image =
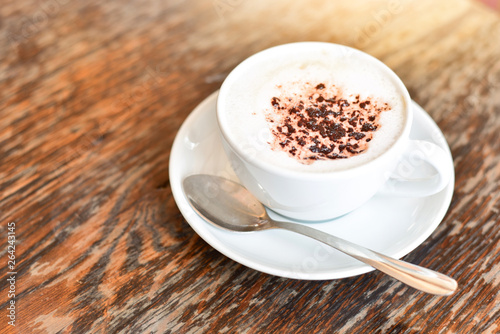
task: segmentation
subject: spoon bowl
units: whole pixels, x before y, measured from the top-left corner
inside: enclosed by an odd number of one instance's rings
[[[183,187],[188,201],[195,211],[209,223],[217,227],[236,232],[250,232],[271,229],[284,229],[304,235],[317,240],[359,260],[415,288],[428,293],[439,295],[448,295],[453,293],[457,287],[456,281],[449,277],[435,271],[392,258],[348,241],[302,224],[291,223],[273,220],[268,215],[265,208],[254,196],[238,183],[216,176],[201,174],[187,176],[183,181]]]
[[[263,205],[243,187],[237,183],[222,178],[209,175],[199,174],[187,177],[183,182],[184,191],[191,205],[197,213],[210,223],[216,226],[227,230],[241,232],[248,232],[266,229],[266,223],[269,223],[269,218]]]

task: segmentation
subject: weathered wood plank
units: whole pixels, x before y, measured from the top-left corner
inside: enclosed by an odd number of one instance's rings
[[[42,1],[5,1],[0,10],[0,230],[1,234],[0,333],[114,332],[149,333],[495,333],[500,332],[500,224],[500,45],[500,17],[481,5],[466,1],[299,1],[292,3],[285,1],[163,1],[155,0],[118,2],[55,0]],[[449,297],[433,297],[404,286],[378,272],[335,281],[298,281],[274,277],[248,269],[224,257],[201,240],[183,219],[173,199],[168,180],[169,153],[176,131],[193,108],[218,87],[231,69],[248,56],[269,46],[301,40],[320,40],[352,45],[376,56],[393,68],[407,85],[413,98],[436,120],[450,144],[455,162],[456,176],[455,193],[447,216],[431,237],[404,259],[451,275],[459,281],[460,291]],[[16,222],[16,327],[8,326],[7,223]]]

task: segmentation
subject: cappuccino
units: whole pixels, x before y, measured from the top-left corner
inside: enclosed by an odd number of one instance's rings
[[[290,53],[284,48],[265,57],[251,57],[245,61],[249,63],[240,70],[236,68],[224,83],[223,97],[219,97],[218,120],[226,138],[243,153],[260,162],[276,166],[282,169],[308,173],[318,173],[340,171],[360,166],[380,156],[392,146],[402,134],[408,116],[403,96],[392,76],[381,66],[371,66],[355,52],[347,52],[342,48],[320,47],[308,48],[306,43],[303,48],[297,49]]]

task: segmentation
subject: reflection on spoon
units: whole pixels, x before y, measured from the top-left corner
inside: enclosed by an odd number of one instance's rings
[[[245,232],[258,231],[270,229],[283,229],[295,232],[312,238],[324,243],[373,267],[415,288],[428,293],[439,295],[450,295],[456,290],[457,284],[455,280],[438,272],[392,258],[342,239],[304,225],[273,220],[268,216],[264,206],[250,193],[241,185],[232,181],[215,176],[199,174],[186,177],[183,181],[183,188],[189,202],[196,212],[211,224],[230,231]]]

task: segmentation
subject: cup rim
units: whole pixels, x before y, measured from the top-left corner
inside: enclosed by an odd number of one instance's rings
[[[250,56],[238,64],[228,75],[221,85],[217,99],[216,108],[216,115],[219,131],[225,142],[229,145],[231,149],[239,158],[253,166],[271,173],[277,175],[299,179],[322,179],[336,177],[345,177],[376,164],[399,148],[405,140],[409,139],[409,134],[413,118],[410,95],[405,85],[392,69],[378,59],[369,54],[357,49],[347,46],[334,43],[314,41],[305,41],[278,45],[260,51]],[[368,161],[360,165],[341,170],[317,172],[301,171],[286,169],[261,160],[252,158],[243,153],[239,147],[228,134],[226,129],[221,124],[221,102],[225,97],[228,85],[234,80],[237,75],[256,60],[261,58],[263,55],[275,52],[279,49],[288,48],[295,48],[300,46],[338,48],[347,54],[357,53],[383,70],[385,74],[389,76],[392,82],[397,85],[403,99],[404,106],[406,113],[406,117],[403,130],[389,148],[379,155]]]

